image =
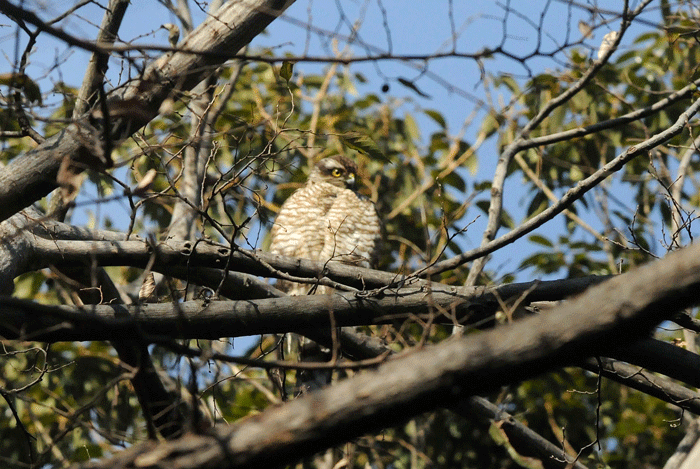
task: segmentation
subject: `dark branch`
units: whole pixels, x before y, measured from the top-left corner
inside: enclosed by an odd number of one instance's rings
[[[685,349],[666,342],[647,338],[628,347],[616,349],[614,354],[609,356],[636,365],[641,366],[648,370],[660,373],[685,383],[696,388],[700,388],[700,376],[697,372],[700,367],[700,356]]]
[[[404,288],[396,291],[388,290],[374,296],[351,293],[229,301],[190,301],[176,304],[108,305],[93,305],[84,307],[48,306],[11,298],[0,298],[3,320],[0,324],[0,336],[10,339],[52,341],[95,340],[111,340],[136,334],[144,341],[157,337],[192,339],[211,339],[273,333],[302,332],[327,329],[333,326],[351,326],[390,323],[412,317],[431,317],[435,322],[452,325],[457,321],[466,324],[477,324],[481,327],[493,323],[493,314],[500,305],[499,299],[517,298],[528,291],[527,301],[558,299],[565,293],[580,292],[593,283],[601,282],[601,278],[592,277],[583,280],[517,284],[491,288],[478,287],[456,288],[435,285],[434,289],[424,288]],[[328,313],[333,313],[333,323]]]
[[[609,379],[650,395],[700,416],[700,394],[676,383],[670,379],[662,376],[657,376],[647,371],[643,367],[631,365],[609,358],[600,358],[601,368],[596,359],[590,358],[581,366],[587,370],[600,374]],[[645,341],[634,345],[635,348],[645,346]]]
[[[278,271],[305,278],[307,283],[312,284],[324,278],[364,291],[385,287],[398,288],[414,286],[461,292],[460,289],[388,272],[346,265],[338,262],[324,262],[284,257],[264,252],[239,249],[231,252],[229,248],[222,245],[200,243],[196,245],[188,241],[170,241],[156,245],[155,249],[144,241],[71,241],[34,238],[33,242],[36,261],[35,270],[55,263],[85,263],[86,259],[103,266],[120,266],[145,267],[155,254],[154,270],[171,275],[174,267],[199,267],[222,269],[231,257],[230,270],[265,277],[278,277]],[[503,300],[525,293],[534,287],[532,294],[528,296],[529,301],[548,301],[559,300],[581,292],[589,286],[610,278],[605,276],[593,276],[584,278],[542,282],[537,281],[498,287],[498,293]],[[472,295],[487,291],[487,287],[478,287],[463,294]]]
[[[208,435],[189,435],[183,439],[167,443],[167,449],[155,444],[137,445],[111,459],[84,464],[78,467],[114,469],[131,465],[136,457],[141,467],[184,466],[195,467],[193,456],[198,458],[197,466],[260,467],[290,463],[323,449],[380,428],[398,424],[410,417],[435,408],[454,405],[465,397],[495,390],[505,384],[518,382],[562,366],[572,365],[590,356],[609,354],[649,334],[652,328],[681,309],[700,302],[700,245],[694,245],[634,271],[611,279],[546,314],[527,318],[512,325],[427,347],[386,363],[377,370],[359,374],[330,388],[318,391],[230,426],[215,427]]]

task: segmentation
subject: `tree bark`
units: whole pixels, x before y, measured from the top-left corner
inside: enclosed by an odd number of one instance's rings
[[[331,285],[338,283],[361,291],[385,287],[401,288],[408,287],[425,287],[429,289],[468,294],[487,291],[492,287],[455,287],[393,273],[347,265],[337,262],[326,262],[284,257],[260,251],[253,251],[237,248],[233,252],[227,246],[187,241],[167,241],[154,246],[142,241],[93,241],[87,240],[77,241],[36,238],[33,243],[39,268],[58,262],[85,263],[87,258],[103,266],[123,266],[144,267],[154,255],[153,269],[165,273],[175,266],[217,268],[267,277],[280,278],[285,274],[295,276],[294,280],[312,284],[316,282]],[[520,284],[504,285],[497,291],[503,301],[522,295],[530,290],[529,301],[555,301],[581,292],[587,287],[607,280],[610,276],[592,276],[584,278],[555,281],[534,281]]]
[[[206,435],[191,435],[173,442],[138,445],[110,459],[77,466],[89,468],[152,467],[263,467],[283,465],[374,430],[398,424],[417,414],[440,407],[449,406],[468,396],[493,391],[503,385],[527,379],[558,367],[574,364],[590,356],[604,355],[644,337],[659,323],[683,308],[700,302],[700,245],[694,245],[626,274],[618,276],[545,314],[524,319],[508,326],[427,347],[388,362],[375,371],[367,371],[330,388],[319,391],[228,427],[218,427]]]
[[[56,341],[110,340],[139,332],[147,342],[149,336],[168,337],[183,339],[210,339],[290,332],[322,331],[337,327],[393,323],[415,317],[429,318],[436,323],[452,325],[456,321],[481,327],[493,323],[493,315],[499,305],[497,298],[503,287],[488,289],[471,287],[442,290],[445,286],[435,285],[435,289],[423,288],[404,288],[397,291],[385,291],[376,295],[359,293],[335,293],[330,295],[289,296],[251,300],[225,301],[195,300],[175,304],[164,303],[128,305],[110,304],[92,305],[81,307],[39,305],[30,301],[11,299],[0,299],[3,318],[0,328],[0,335],[9,339]],[[511,290],[519,286],[525,291],[525,284],[503,286]]]
[[[148,123],[158,114],[161,104],[168,98],[178,99],[183,91],[190,90],[205,78],[213,69],[232,57],[283,12],[295,0],[249,0],[241,2],[228,2],[214,15],[210,16],[179,45],[181,51],[162,55],[145,70],[143,76],[115,95],[111,101],[129,102],[129,115],[115,121],[109,136],[112,144],[116,144]],[[95,152],[98,148],[100,132],[84,121],[77,121],[36,148],[14,159],[4,168],[0,168],[0,221],[4,220],[46,195],[58,186],[56,179],[60,165],[66,158],[73,162],[77,168],[83,169],[95,166]]]

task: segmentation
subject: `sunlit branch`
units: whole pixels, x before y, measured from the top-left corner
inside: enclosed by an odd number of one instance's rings
[[[574,187],[568,190],[556,204],[552,205],[539,214],[527,221],[508,233],[475,249],[466,252],[418,271],[415,273],[422,276],[435,274],[449,270],[472,260],[480,258],[502,247],[515,241],[553,218],[579,199],[587,192],[609,176],[623,167],[629,161],[680,134],[686,127],[691,118],[700,110],[700,100],[696,100],[686,111],[681,114],[674,124],[665,130],[637,145],[631,147],[587,178],[581,181]]]

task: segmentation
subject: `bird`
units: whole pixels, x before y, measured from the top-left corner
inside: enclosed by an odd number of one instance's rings
[[[283,203],[271,229],[270,253],[325,262],[332,261],[363,267],[375,267],[381,243],[381,221],[374,203],[354,190],[358,171],[357,166],[351,159],[341,155],[323,158],[313,166],[306,182]],[[322,286],[316,289],[309,285],[280,280],[276,287],[290,295],[304,295],[312,291],[318,294],[328,294],[333,292],[332,288]]]
[[[283,203],[271,229],[270,251],[274,254],[325,262],[329,261],[364,267],[375,267],[381,242],[381,222],[374,203],[354,190],[358,172],[356,164],[350,159],[340,154],[322,159],[313,166],[306,182]],[[331,355],[329,350],[311,341],[292,334],[286,342],[287,353],[297,350],[300,361],[315,362],[328,361]],[[298,370],[295,395],[301,395],[327,385],[331,381],[332,370]],[[309,294],[333,294],[334,288],[280,280],[275,287],[290,295],[298,296]]]

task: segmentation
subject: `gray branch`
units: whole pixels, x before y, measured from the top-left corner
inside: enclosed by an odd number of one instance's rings
[[[37,340],[45,341],[110,340],[135,334],[142,334],[141,340],[148,341],[148,337],[164,336],[185,339],[213,339],[275,333],[302,332],[327,329],[334,325],[338,327],[390,323],[414,317],[432,318],[434,322],[452,325],[458,322],[483,327],[493,323],[493,314],[500,304],[498,299],[518,297],[527,292],[528,299],[546,297],[574,291],[579,292],[600,279],[591,278],[569,284],[565,281],[505,285],[493,288],[475,287],[455,288],[437,284],[430,288],[404,288],[397,290],[386,290],[379,294],[349,293],[336,293],[332,295],[288,296],[254,300],[220,301],[195,300],[176,304],[169,303],[126,305],[109,304],[80,307],[40,305],[31,301],[0,297],[0,307],[3,319],[0,325],[0,335],[8,339]],[[569,288],[556,288],[560,284]]]
[[[430,346],[389,361],[376,370],[361,373],[330,388],[318,391],[230,426],[215,427],[208,435],[192,435],[171,442],[136,445],[110,459],[82,464],[75,467],[116,469],[133,465],[138,457],[138,467],[265,467],[293,462],[321,450],[378,429],[397,424],[412,416],[441,407],[454,405],[465,397],[493,391],[506,384],[518,382],[557,368],[578,363],[587,357],[606,354],[647,336],[653,327],[682,309],[700,302],[700,245],[694,245],[624,275],[618,276],[593,288],[547,313],[521,320],[512,325]]]
[[[184,39],[180,46],[185,52],[166,53],[152,63],[141,77],[113,98],[130,102],[129,108],[134,112],[116,121],[111,135],[113,143],[119,142],[145,125],[157,115],[161,104],[169,97],[181,94],[172,92],[190,90],[205,78],[216,67],[235,55],[289,6],[294,0],[250,0],[242,2],[228,2],[214,15],[208,17],[203,23]],[[0,168],[0,221],[4,220],[46,195],[57,187],[56,179],[61,162],[67,158],[86,168],[94,164],[94,138],[100,134],[86,122],[76,121],[38,147],[14,159],[4,168]],[[2,2],[0,6],[10,8],[9,4]]]
[[[153,270],[169,275],[174,267],[203,267],[221,269],[226,265],[230,256],[229,270],[265,277],[279,277],[280,272],[307,279],[308,284],[325,279],[362,290],[368,290],[390,286],[394,288],[417,286],[440,289],[473,295],[487,291],[488,287],[470,287],[464,290],[394,273],[346,265],[338,262],[324,262],[278,256],[266,252],[237,249],[233,251],[222,245],[171,240],[153,246],[143,241],[127,241],[107,240],[103,241],[48,239],[36,237],[33,241],[37,269],[59,262],[84,263],[88,260],[103,266],[120,266],[145,267],[152,255],[156,257]],[[580,292],[590,285],[606,280],[608,276],[592,276],[581,279],[571,279],[553,282],[532,282],[499,287],[499,295],[504,300],[525,293],[527,289],[534,289],[528,297],[530,301],[549,301],[558,300]]]
[[[629,387],[645,393],[689,411],[700,416],[700,393],[687,388],[664,376],[658,376],[646,370],[644,366],[648,363],[644,356],[630,353],[627,357],[633,365],[609,358],[600,358],[600,367],[597,360],[593,358],[587,359],[581,366],[585,369],[598,374]],[[686,368],[686,372],[682,373],[684,383],[691,383],[697,379],[691,377],[695,372],[696,368]],[[665,369],[679,366],[673,362],[675,356],[666,354],[663,359],[668,365]],[[649,341],[642,341],[633,345],[633,348],[639,349],[650,346],[655,348]],[[690,352],[685,351],[689,354],[694,355]]]

